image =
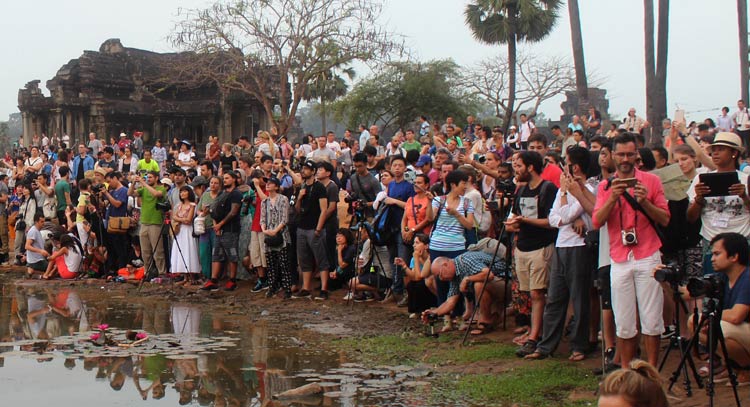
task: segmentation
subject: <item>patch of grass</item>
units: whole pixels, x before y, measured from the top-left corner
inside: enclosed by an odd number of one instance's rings
[[[594,390],[597,382],[595,378],[584,369],[565,363],[554,361],[548,361],[541,364],[527,365],[498,374],[472,374],[456,376],[450,375],[441,378],[439,388],[456,398],[478,403],[498,405],[505,403],[513,403],[524,406],[581,406],[592,405],[593,400],[569,400],[568,395],[575,389]]]
[[[414,336],[384,335],[360,338],[346,338],[335,341],[338,346],[347,350],[357,352],[363,360],[379,364],[390,364],[395,363],[408,365],[423,362],[440,365],[453,364],[465,364],[483,361],[515,358],[515,347],[499,343],[488,343],[466,346],[461,346],[460,339],[452,336],[443,335],[438,338],[429,338],[421,336]]]

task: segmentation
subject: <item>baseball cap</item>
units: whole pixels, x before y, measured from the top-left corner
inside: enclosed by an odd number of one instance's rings
[[[204,186],[209,185],[208,181],[205,177],[201,176],[196,176],[190,185],[192,187]]]
[[[308,160],[304,163],[303,167],[306,167],[316,171],[317,168],[317,163],[314,161],[312,160]]]
[[[170,187],[172,187],[174,185],[172,180],[166,177],[160,180],[160,183],[163,184],[167,185]]]
[[[421,167],[432,162],[431,156],[429,154],[425,154],[420,156],[415,166],[417,167]]]

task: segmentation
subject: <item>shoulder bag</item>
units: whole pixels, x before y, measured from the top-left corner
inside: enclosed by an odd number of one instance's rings
[[[265,235],[264,242],[267,247],[275,249],[283,247],[284,243],[284,239],[283,234],[285,227],[278,231],[279,232],[272,236],[270,235]],[[270,198],[265,202],[265,208],[267,223],[270,219],[269,207],[271,203]]]

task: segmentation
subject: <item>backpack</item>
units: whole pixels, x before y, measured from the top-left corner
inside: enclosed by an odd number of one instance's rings
[[[390,205],[382,205],[378,210],[373,222],[371,230],[367,230],[372,242],[375,246],[384,246],[391,242],[395,241],[396,234],[399,233],[400,223],[401,225],[400,219],[396,219]]]

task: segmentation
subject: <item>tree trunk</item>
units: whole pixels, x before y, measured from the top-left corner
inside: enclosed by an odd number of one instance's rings
[[[644,0],[644,38],[645,60],[646,94],[646,118],[651,124],[655,119],[656,89],[655,55],[654,32],[654,5],[653,0]],[[645,141],[651,142],[650,138]]]
[[[515,101],[517,60],[517,46],[515,34],[512,34],[510,40],[508,43],[508,58],[509,76],[508,101],[505,113],[503,126],[506,135],[511,124],[511,120],[513,115]]]
[[[326,135],[327,133],[327,121],[326,114],[327,116],[326,108],[326,104],[325,97],[321,97],[320,100],[321,123],[322,127],[322,131],[321,135]]]
[[[738,23],[739,31],[739,43],[740,65],[741,91],[742,100],[747,104],[750,97],[750,92],[748,88],[750,80],[750,63],[748,60],[748,52],[750,51],[748,47],[748,19],[747,0],[737,0]]]
[[[669,20],[669,0],[659,0],[658,9],[657,48],[655,78],[655,90],[653,107],[654,111],[651,120],[652,135],[655,134],[660,136],[663,131],[662,121],[668,116],[667,111],[667,96],[666,92],[667,72],[668,50]],[[659,136],[657,140],[662,140]]]
[[[585,64],[581,26],[579,11],[578,0],[568,0],[568,6],[573,54],[575,69],[576,83],[576,87],[579,104],[579,109],[588,105],[588,88]],[[578,112],[583,114],[585,111]]]

